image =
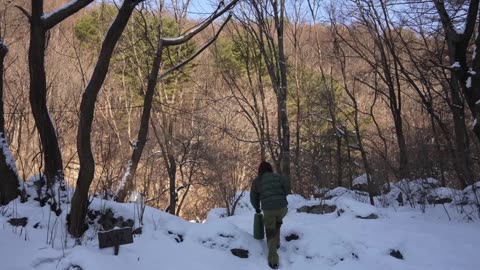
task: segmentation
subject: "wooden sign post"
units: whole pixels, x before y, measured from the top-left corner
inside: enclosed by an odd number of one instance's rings
[[[119,246],[121,245],[133,243],[132,228],[130,227],[126,227],[122,228],[118,228],[106,231],[98,231],[99,247],[101,249],[110,247],[114,247],[114,254],[118,256],[119,250]]]

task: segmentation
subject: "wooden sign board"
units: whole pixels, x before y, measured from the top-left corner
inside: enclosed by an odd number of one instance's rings
[[[118,255],[119,246],[121,245],[133,243],[132,227],[126,227],[122,228],[118,228],[107,231],[98,231],[99,248],[115,247],[115,255]]]

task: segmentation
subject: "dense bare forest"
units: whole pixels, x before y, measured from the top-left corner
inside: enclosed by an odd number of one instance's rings
[[[463,188],[478,181],[480,150],[480,125],[477,121],[480,110],[480,77],[478,0],[434,0],[412,1],[382,0],[270,0],[262,1],[236,0],[212,3],[212,13],[192,16],[189,1],[137,0],[113,1],[73,0],[42,1],[0,0],[0,92],[3,96],[0,121],[0,202],[4,204],[22,194],[23,181],[38,185],[38,202],[59,214],[64,203],[71,198],[69,233],[81,236],[90,195],[125,202],[142,195],[147,204],[189,219],[203,219],[208,209],[225,206],[232,215],[239,198],[238,192],[249,188],[261,160],[272,161],[276,170],[291,178],[293,192],[307,197],[316,195],[324,189],[340,186],[351,188],[353,179],[364,173],[368,182],[362,188],[373,196],[386,191],[390,183],[404,179],[438,178],[444,186]]]

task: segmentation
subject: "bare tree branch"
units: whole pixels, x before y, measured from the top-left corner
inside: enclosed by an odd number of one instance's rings
[[[43,26],[47,29],[50,29],[67,18],[80,10],[90,4],[94,0],[72,0],[72,1],[59,8],[48,14],[44,14],[42,17]]]
[[[31,15],[27,12],[29,11],[27,11],[22,7],[18,5],[15,5],[15,7],[19,9],[28,19],[30,22],[31,20]]]
[[[162,39],[164,46],[179,45],[184,43],[188,41],[208,26],[216,19],[235,6],[236,4],[239,0],[232,0],[232,2],[231,2],[222,9],[219,10],[218,7],[215,12],[210,18],[206,20],[196,27],[188,31],[182,35],[174,38],[162,38]],[[224,4],[223,3],[222,1],[219,5],[219,7]]]
[[[217,39],[222,30],[228,22],[231,19],[232,15],[229,15],[215,35],[215,36],[206,43],[199,49],[193,54],[188,58],[182,62],[178,64],[169,70],[160,75],[158,78],[159,81],[166,77],[167,76],[180,69],[190,62],[194,59],[206,49]]]
[[[465,26],[464,37],[464,39],[469,40],[471,37],[475,28],[475,23],[476,21],[479,4],[479,0],[471,0],[468,10],[467,15]]]
[[[457,39],[460,37],[454,28],[451,18],[446,10],[445,5],[443,0],[435,0],[433,1],[440,17],[443,26],[445,30],[448,34],[452,36],[452,38]],[[475,1],[477,0],[472,0]]]

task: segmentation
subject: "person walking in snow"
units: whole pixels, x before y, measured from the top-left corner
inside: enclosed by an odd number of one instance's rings
[[[287,211],[287,196],[290,192],[290,182],[288,178],[277,173],[274,173],[271,164],[265,161],[260,163],[258,170],[258,176],[253,180],[250,195],[250,200],[257,213],[260,213],[263,209],[264,217],[264,224],[267,238],[268,254],[268,265],[273,269],[278,269],[279,259],[277,251],[280,244],[280,228]]]

